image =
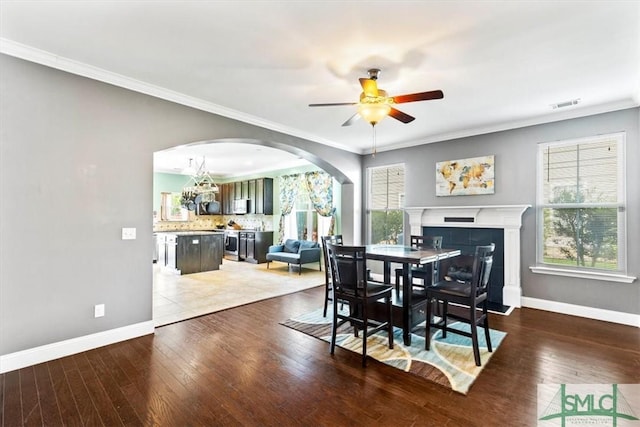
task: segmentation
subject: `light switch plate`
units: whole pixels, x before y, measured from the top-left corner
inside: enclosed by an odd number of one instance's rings
[[[94,317],[96,318],[105,316],[105,305],[103,304],[96,304],[94,308]]]
[[[136,238],[136,228],[122,228],[122,240],[135,240]]]

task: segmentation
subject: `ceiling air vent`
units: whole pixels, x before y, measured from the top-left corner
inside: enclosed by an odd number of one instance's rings
[[[551,105],[552,108],[555,109],[568,107],[576,105],[580,102],[580,97],[576,99],[570,100],[554,104]]]

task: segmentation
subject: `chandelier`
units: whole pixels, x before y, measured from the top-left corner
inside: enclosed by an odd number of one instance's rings
[[[219,187],[214,183],[213,179],[206,170],[205,163],[205,158],[203,155],[201,163],[191,157],[189,160],[189,166],[182,171],[185,175],[190,175],[190,178],[184,186],[182,192],[182,203],[191,210],[200,203],[216,203],[216,195],[219,191]]]

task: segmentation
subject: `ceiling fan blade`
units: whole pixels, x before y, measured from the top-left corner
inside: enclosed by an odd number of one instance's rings
[[[389,115],[390,116],[404,123],[408,123],[416,119],[415,118],[415,117],[409,115],[394,108],[391,108]]]
[[[376,81],[372,79],[360,78],[359,80],[361,85],[363,89],[364,94],[369,97],[378,97],[379,95],[378,89]]]
[[[357,103],[351,102],[345,102],[343,103],[323,103],[309,104],[309,107],[315,107],[334,106],[340,106],[353,105],[357,105]]]
[[[434,90],[436,91],[431,91],[411,94],[395,96],[393,99],[395,103],[405,103],[419,101],[423,101],[437,99],[442,99],[444,96],[442,90]]]
[[[355,113],[355,114],[342,124],[342,126],[349,126],[351,125],[360,118],[360,114],[359,113]]]

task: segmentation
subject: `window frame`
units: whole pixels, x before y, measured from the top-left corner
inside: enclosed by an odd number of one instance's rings
[[[391,164],[368,167],[366,171],[366,244],[372,244],[372,212],[377,211],[385,212],[394,211],[401,211],[403,219],[402,232],[400,236],[404,236],[404,216],[405,208],[404,204],[406,191],[406,163],[395,163]],[[372,206],[373,201],[372,190],[372,181],[373,171],[383,169],[397,168],[395,167],[402,167],[404,176],[402,191],[397,194],[399,206],[397,209],[389,209],[388,205],[385,209],[373,209]],[[398,244],[403,244],[399,240]]]
[[[626,209],[627,205],[626,184],[626,132],[621,132],[611,133],[551,142],[540,143],[537,148],[536,211],[536,265],[530,268],[535,273],[539,273],[629,283],[636,279],[627,275],[627,226]],[[549,147],[576,146],[582,144],[594,143],[606,139],[614,139],[617,146],[617,195],[615,203],[580,203],[561,205],[544,202],[544,165],[545,159],[544,152]],[[544,214],[545,208],[561,207],[579,207],[583,209],[602,207],[617,207],[617,270],[608,270],[578,265],[566,266],[544,262]]]

